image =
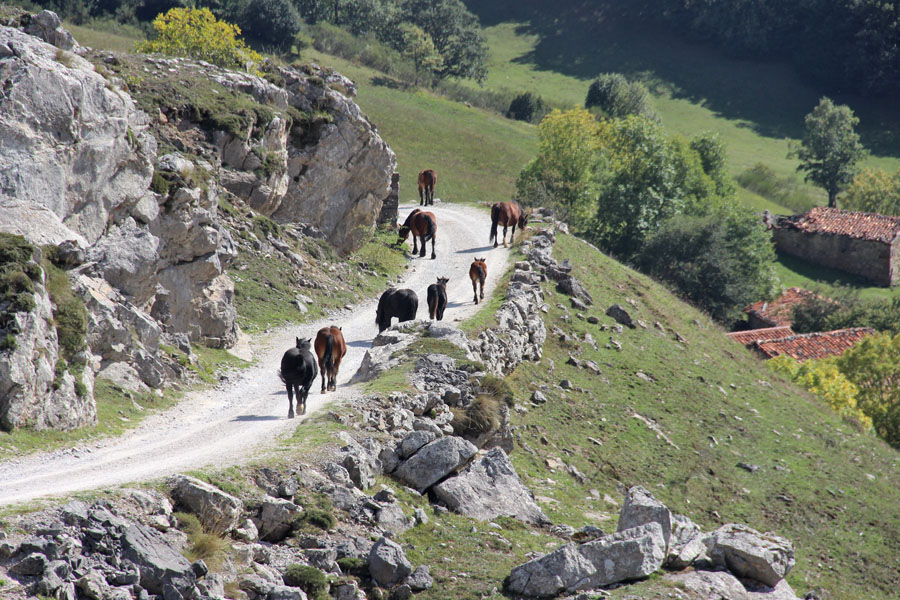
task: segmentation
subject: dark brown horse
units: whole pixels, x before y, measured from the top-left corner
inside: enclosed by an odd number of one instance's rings
[[[485,258],[475,258],[471,266],[470,265],[469,275],[473,285],[474,301],[477,305],[479,301],[479,296],[477,292],[477,287],[480,283],[481,290],[480,299],[484,300],[484,283],[486,278],[487,270]]]
[[[399,236],[397,244],[401,244],[409,237],[410,233],[413,235],[413,245],[412,254],[419,252],[420,257],[424,257],[426,252],[426,242],[431,239],[432,247],[431,259],[436,259],[435,247],[436,219],[434,214],[430,212],[424,212],[416,207],[409,215],[399,230]],[[417,238],[421,238],[421,250],[417,250]]]
[[[437,179],[435,171],[430,169],[422,170],[418,175],[418,190],[420,198],[420,206],[424,206],[433,205],[434,195],[434,190]]]
[[[491,226],[489,242],[493,242],[495,249],[498,245],[498,224],[503,224],[503,246],[507,248],[506,235],[508,226],[512,226],[512,231],[510,235],[510,244],[512,242],[517,224],[520,229],[524,229],[527,223],[528,217],[530,213],[525,212],[517,202],[513,201],[507,202],[500,202],[493,204],[491,211],[492,226]]]
[[[294,418],[294,398],[296,394],[297,410],[300,415],[305,414],[307,397],[316,375],[315,360],[310,352],[310,339],[302,339],[298,337],[296,341],[296,346],[285,352],[281,361],[281,369],[277,372],[281,380],[285,385],[289,401],[288,418]]]
[[[318,358],[318,364],[322,380],[321,393],[336,390],[336,384],[341,362],[347,351],[347,347],[340,328],[336,326],[324,327],[318,331],[314,344],[315,352]]]
[[[444,277],[437,277],[437,283],[429,285],[427,289],[427,301],[429,309],[429,315],[430,319],[442,320],[447,303],[446,285],[450,278]]]

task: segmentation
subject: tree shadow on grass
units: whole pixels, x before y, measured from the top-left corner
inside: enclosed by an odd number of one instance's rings
[[[802,137],[805,115],[812,111],[821,96],[827,95],[837,102],[849,105],[860,119],[859,131],[867,148],[877,155],[899,156],[900,118],[891,102],[826,92],[823,88],[802,82],[802,77],[787,64],[729,57],[712,45],[686,41],[663,28],[645,23],[630,23],[603,9],[570,2],[562,7],[554,5],[552,19],[548,17],[548,8],[524,3],[516,9],[500,2],[470,2],[468,7],[481,18],[484,26],[513,21],[523,21],[516,33],[538,37],[534,50],[515,58],[514,62],[529,65],[538,70],[555,72],[585,80],[585,94],[589,81],[604,72],[618,72],[643,82],[654,92],[705,106],[719,117],[736,121],[760,135],[777,139]]]

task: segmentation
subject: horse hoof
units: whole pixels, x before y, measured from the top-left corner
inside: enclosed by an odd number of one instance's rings
[[[289,419],[293,419],[295,416],[296,415],[292,412],[289,412],[288,417]]]

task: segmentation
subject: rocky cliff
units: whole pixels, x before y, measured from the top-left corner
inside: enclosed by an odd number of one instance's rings
[[[312,65],[302,69],[265,66],[265,78],[180,59],[101,53],[77,45],[52,12],[15,14],[0,31],[0,231],[24,236],[33,246],[57,247],[71,284],[88,309],[88,372],[126,362],[144,383],[156,389],[176,376],[177,368],[160,353],[160,342],[183,348],[190,342],[228,348],[238,337],[233,283],[225,270],[237,254],[233,240],[218,214],[221,199],[241,200],[254,210],[246,218],[261,214],[282,222],[302,223],[344,253],[357,249],[375,227],[383,199],[388,196],[397,159],[347,94],[356,92],[351,81]],[[41,406],[33,379],[0,377],[3,427],[53,427],[57,421],[32,410],[29,420],[16,419],[17,405]],[[44,349],[57,347],[52,335],[35,332],[33,343],[17,345],[18,361],[36,364]],[[92,410],[59,426],[69,428],[93,422]],[[16,336],[20,328],[0,332]],[[17,319],[35,320],[35,314]]]

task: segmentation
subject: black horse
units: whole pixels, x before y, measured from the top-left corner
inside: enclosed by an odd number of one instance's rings
[[[286,387],[289,400],[289,407],[288,418],[294,418],[293,398],[295,393],[297,398],[297,412],[301,415],[305,414],[308,393],[317,375],[316,360],[310,350],[310,339],[302,340],[296,337],[296,347],[288,349],[282,357],[279,376]]]
[[[429,315],[430,319],[442,320],[447,303],[446,283],[449,281],[449,278],[443,277],[438,277],[437,283],[429,285],[427,289],[427,301],[429,309]]]
[[[397,316],[400,322],[414,320],[415,318],[418,306],[418,298],[414,291],[409,289],[402,289],[390,288],[383,293],[379,300],[376,316],[376,324],[381,332],[390,327],[392,318]]]

